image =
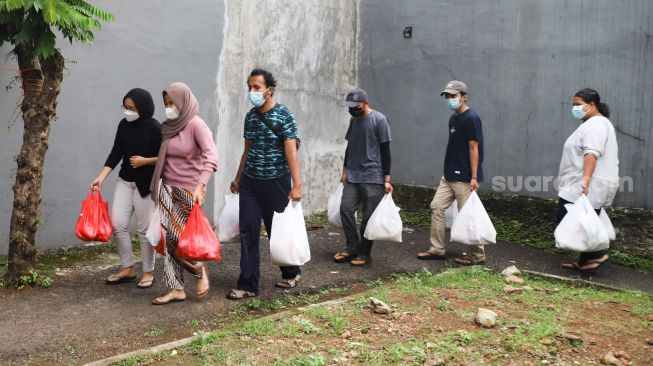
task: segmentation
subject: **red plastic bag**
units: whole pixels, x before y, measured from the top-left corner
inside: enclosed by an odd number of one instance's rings
[[[156,247],[155,245],[155,251],[163,256],[165,256],[165,239],[163,230],[161,230],[161,237]]]
[[[85,241],[92,241],[109,242],[112,232],[112,228],[108,208],[108,203],[104,201],[99,190],[96,195],[92,190],[87,197],[82,203],[82,208],[76,224],[76,228],[75,233],[78,238]]]
[[[182,258],[193,261],[218,261],[221,259],[220,254],[220,244],[212,228],[199,205],[194,205],[190,213],[185,227],[179,239],[176,251],[176,256]]]

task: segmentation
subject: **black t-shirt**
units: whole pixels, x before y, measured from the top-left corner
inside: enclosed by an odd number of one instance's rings
[[[140,156],[149,158],[158,156],[159,148],[161,144],[161,124],[153,118],[142,118],[132,122],[129,122],[124,119],[120,122],[117,130],[113,147],[104,165],[114,169],[122,159],[122,164],[119,174],[120,178],[128,182],[135,182],[141,196],[144,197],[151,192],[149,188],[154,170],[154,165],[148,165],[135,169],[131,165],[129,161],[130,157],[135,156]]]
[[[483,181],[483,172],[482,165],[484,153],[483,150],[483,139],[482,126],[480,118],[475,111],[470,108],[459,115],[454,114],[450,117],[449,126],[449,137],[446,151],[444,167],[444,173],[445,179],[449,181],[470,182],[472,177],[471,172],[471,167],[469,142],[475,140],[479,142],[479,160],[477,174],[477,180],[479,183]]]

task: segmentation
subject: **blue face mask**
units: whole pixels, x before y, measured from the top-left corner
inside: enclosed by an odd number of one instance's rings
[[[582,105],[576,105],[572,107],[571,112],[574,118],[578,119],[582,119],[586,116],[586,112],[583,109]]]
[[[461,104],[460,98],[452,98],[450,99],[446,99],[447,105],[448,108],[455,111],[456,110],[460,108]]]
[[[256,107],[260,107],[264,104],[266,99],[264,96],[264,92],[248,92],[248,97],[251,103]]]

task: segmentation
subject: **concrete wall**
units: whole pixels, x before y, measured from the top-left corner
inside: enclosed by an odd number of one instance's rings
[[[243,147],[242,131],[244,115],[251,107],[246,98],[246,79],[252,67],[264,67],[274,73],[279,82],[276,98],[295,112],[303,144],[300,153],[305,196],[304,207],[306,213],[326,207],[327,196],[338,181],[345,146],[344,137],[349,117],[341,102],[347,90],[356,83],[356,73],[358,1],[344,0],[325,2],[315,0],[298,2],[289,0],[265,1],[261,0],[172,2],[160,0],[136,3],[123,0],[100,4],[116,15],[116,22],[107,25],[98,33],[94,47],[59,43],[68,63],[58,110],[59,120],[53,125],[46,163],[41,210],[44,220],[36,240],[39,248],[53,248],[78,243],[72,234],[80,203],[86,194],[89,182],[97,175],[109,152],[121,113],[119,106],[126,91],[136,86],[151,90],[157,104],[156,118],[164,120],[160,92],[170,82],[181,80],[191,86],[200,103],[200,114],[215,132],[220,155],[220,166],[204,207],[209,217],[217,217],[236,171]],[[0,134],[0,163],[4,176],[0,176],[0,239],[0,253],[6,253],[12,202],[12,169],[16,169],[12,158],[19,150],[22,131],[20,117],[8,132]],[[17,86],[9,92],[0,92],[1,123],[7,123],[20,92]],[[106,198],[111,199],[117,173],[113,173],[103,190]],[[3,72],[0,76],[0,85],[8,85],[12,74]]]
[[[38,248],[54,248],[79,242],[74,236],[74,226],[80,207],[80,202],[88,192],[88,187],[103,165],[112,145],[117,125],[122,116],[120,107],[124,94],[133,87],[142,87],[152,92],[156,105],[155,117],[161,121],[165,118],[160,91],[171,82],[184,80],[192,89],[200,102],[200,114],[214,131],[218,127],[215,97],[218,54],[222,46],[223,2],[214,0],[174,1],[157,0],[141,1],[117,0],[98,4],[116,15],[116,22],[104,25],[102,31],[96,33],[95,46],[76,45],[60,40],[58,44],[68,62],[58,106],[58,119],[52,127],[43,180],[43,201],[40,207],[44,220],[37,236]],[[0,72],[0,168],[0,254],[6,254],[13,195],[11,188],[14,181],[15,163],[12,157],[18,153],[22,139],[22,119],[18,119],[11,129],[5,128],[20,94],[18,85],[9,92],[3,90],[13,76],[6,72]],[[107,199],[111,199],[117,175],[114,171],[107,180],[103,192]],[[3,58],[1,64],[16,67],[15,62]],[[209,214],[213,213],[213,205],[205,205]],[[0,52],[4,56],[9,50],[5,46]]]
[[[653,136],[651,118],[653,111],[653,2],[646,0],[536,1],[492,1],[474,0],[446,1],[420,0],[403,1],[381,0],[363,0],[361,4],[361,31],[360,82],[370,95],[372,103],[388,116],[393,130],[393,176],[396,181],[434,186],[442,173],[449,114],[439,94],[448,79],[464,80],[470,88],[470,104],[480,115],[484,125],[486,183],[481,187],[489,191],[492,176],[556,176],[563,143],[578,124],[569,113],[573,93],[584,87],[596,88],[612,109],[612,121],[618,133],[621,176],[632,177],[634,193],[618,193],[615,204],[625,206],[653,208]],[[407,26],[413,26],[413,39],[403,39],[402,30]],[[555,191],[522,193],[553,198]]]
[[[289,107],[294,112],[302,141],[300,156],[305,198],[302,202],[305,213],[326,207],[327,197],[338,182],[345,146],[344,136],[348,125],[349,116],[342,102],[347,91],[356,81],[356,51],[357,1],[346,0],[330,1],[308,0],[297,1],[287,0],[229,0],[227,4],[227,22],[218,75],[218,106],[219,123],[217,136],[218,146],[223,163],[221,172],[215,181],[216,207],[221,207],[231,182],[235,176],[243,149],[243,125],[245,113],[252,107],[246,97],[246,81],[250,71],[256,67],[262,67],[273,73],[278,82],[275,100]]]

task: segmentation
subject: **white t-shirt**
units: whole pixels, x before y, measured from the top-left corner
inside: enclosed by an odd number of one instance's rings
[[[576,202],[582,193],[581,183],[583,179],[583,173],[584,159],[587,154],[593,154],[597,159],[597,164],[591,180],[587,197],[595,209],[611,205],[619,187],[618,156],[618,147],[614,127],[606,117],[597,115],[580,124],[580,125],[565,142],[559,169],[558,185],[558,196],[570,202]]]

